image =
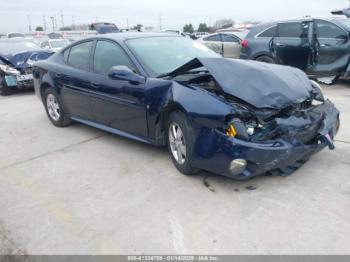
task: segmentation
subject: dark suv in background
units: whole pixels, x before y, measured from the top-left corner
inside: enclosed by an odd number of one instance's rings
[[[297,20],[271,23],[258,25],[251,30],[243,42],[242,40],[241,59],[250,59],[264,62],[282,64],[296,67],[304,71],[311,77],[316,78],[320,81],[331,85],[339,76],[343,76],[347,77],[350,70],[349,66],[350,54],[350,19],[333,20],[319,19],[305,19],[301,20]]]

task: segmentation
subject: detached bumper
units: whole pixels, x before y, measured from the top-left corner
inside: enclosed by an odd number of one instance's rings
[[[282,139],[260,143],[253,143],[229,137],[217,130],[207,130],[203,132],[200,138],[197,142],[205,140],[205,143],[197,143],[193,160],[193,165],[199,168],[215,173],[241,180],[264,174],[268,172],[278,170],[288,174],[292,173],[313,155],[326,147],[332,148],[332,141],[338,130],[339,124],[339,112],[330,101],[326,101],[323,105],[316,109],[321,110],[324,115],[323,121],[316,136],[312,140],[313,142],[304,144],[297,141],[290,142]],[[247,163],[246,167],[241,174],[233,174],[230,170],[230,163],[236,159],[244,159]]]

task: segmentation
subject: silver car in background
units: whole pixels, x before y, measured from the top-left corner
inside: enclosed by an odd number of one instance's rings
[[[214,51],[220,54],[224,57],[229,58],[238,58],[240,57],[241,45],[242,39],[243,41],[246,35],[247,35],[249,31],[235,31],[231,32],[225,32],[215,33],[201,38],[197,40],[195,40],[205,45]]]
[[[54,52],[58,52],[59,51],[63,48],[70,44],[70,41],[66,39],[49,39],[44,41],[40,44],[41,48],[42,48],[46,50],[50,50]]]

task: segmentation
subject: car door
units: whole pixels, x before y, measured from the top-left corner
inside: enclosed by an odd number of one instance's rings
[[[91,95],[91,104],[94,115],[97,122],[112,128],[129,133],[142,138],[147,138],[148,133],[146,116],[145,97],[145,85],[132,83],[122,80],[115,80],[108,77],[109,70],[114,66],[123,65],[128,67],[135,72],[138,71],[128,55],[118,43],[108,40],[97,40],[92,58],[92,71],[89,76],[90,86],[94,89]]]
[[[220,54],[223,55],[223,44],[221,36],[221,34],[215,34],[203,38],[203,42],[207,47]]]
[[[89,93],[91,88],[88,80],[89,60],[93,41],[86,41],[81,43],[79,43],[64,51],[64,64],[56,69],[53,76],[57,86],[60,88],[60,92],[65,109],[70,116],[86,120],[94,120],[90,104]]]
[[[240,48],[241,50],[240,40],[236,37],[232,35],[228,34],[222,34],[223,50],[223,56],[229,58],[239,58],[240,56]]]
[[[314,29],[316,38],[315,43],[315,47],[316,52],[313,64],[310,69],[310,72],[317,75],[336,75],[340,73],[345,72],[349,62],[350,57],[350,53],[349,34],[345,30],[341,28],[337,25],[331,22],[323,20],[316,19],[314,22]]]
[[[309,57],[311,52],[311,48],[308,36],[309,22],[287,22],[283,23],[279,23],[277,26],[276,36],[272,40],[271,45],[272,53],[274,58],[277,63],[285,65],[293,66],[305,71],[307,69]]]

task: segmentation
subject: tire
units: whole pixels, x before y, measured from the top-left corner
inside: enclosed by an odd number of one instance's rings
[[[44,90],[43,97],[43,101],[45,109],[49,119],[52,123],[54,125],[58,127],[64,127],[69,125],[73,122],[72,121],[65,113],[62,104],[56,91],[52,88],[47,88]]]
[[[11,91],[10,93],[10,89],[9,91],[8,89],[4,87],[0,84],[0,95],[2,96],[6,96],[10,95]]]
[[[3,76],[0,76],[0,95],[2,96],[6,96],[10,94],[11,92],[11,90],[10,90],[3,85]]]
[[[271,57],[267,56],[263,55],[265,56],[260,56],[255,59],[256,61],[268,63],[273,64],[275,63],[274,59]]]
[[[187,175],[192,175],[198,172],[199,170],[191,166],[191,163],[194,146],[194,137],[193,130],[191,124],[187,118],[183,113],[177,111],[170,114],[168,122],[167,129],[166,136],[167,134],[167,141],[169,153],[175,166],[182,174]],[[179,157],[176,157],[175,148],[182,150],[178,148],[180,147],[183,148],[183,145],[179,146],[180,142],[179,136],[174,140],[174,132],[172,131],[175,126],[177,136],[179,133],[177,128],[176,130],[176,126],[179,127],[182,134],[182,139],[180,140],[184,143],[185,153],[185,158],[181,151],[181,154],[181,157],[183,161],[179,161]],[[179,153],[179,151],[176,152]]]

